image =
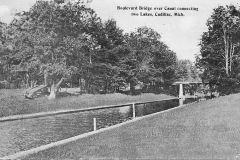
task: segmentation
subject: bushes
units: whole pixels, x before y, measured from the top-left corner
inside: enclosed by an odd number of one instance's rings
[[[236,78],[224,78],[220,80],[218,85],[217,89],[221,96],[222,95],[227,95],[235,93],[239,93],[240,91],[240,80]]]

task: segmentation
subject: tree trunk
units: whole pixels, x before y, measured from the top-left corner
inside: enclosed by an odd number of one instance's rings
[[[49,101],[50,100],[56,99],[57,95],[58,95],[60,86],[64,79],[65,78],[61,78],[61,79],[56,85],[56,81],[54,79],[52,84],[51,87],[51,91],[49,96],[48,97]]]
[[[30,83],[31,88],[34,88],[32,87],[36,86],[37,81],[33,80],[31,80]]]
[[[233,56],[235,51],[235,47],[237,47],[233,44],[231,44],[230,58],[230,74],[232,70]]]
[[[225,68],[227,76],[229,75],[229,62],[228,64],[229,60],[228,45],[228,39],[226,34],[226,30],[224,28],[224,38],[225,52]]]
[[[233,49],[233,45],[230,41],[230,53],[229,57],[230,55],[229,60],[230,58],[229,67],[230,73],[231,75],[232,67],[232,58],[234,47]]]
[[[29,88],[29,75],[30,74],[26,73],[26,88]]]
[[[81,78],[79,78],[79,86],[80,94],[82,94],[82,87]]]
[[[106,81],[104,89],[104,93],[107,94],[108,92],[108,79],[106,77]]]
[[[130,95],[133,95],[135,91],[135,88],[134,83],[130,83]]]

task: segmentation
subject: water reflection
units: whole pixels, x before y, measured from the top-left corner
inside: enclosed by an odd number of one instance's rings
[[[119,112],[123,114],[127,114],[125,113],[129,112],[131,106],[126,106],[122,107],[119,107]]]
[[[123,114],[119,112],[119,107],[114,109],[105,109],[97,111],[92,111],[70,114],[38,118],[34,119],[29,119],[7,122],[0,123],[0,137],[1,135],[0,144],[0,157],[3,156],[15,153],[19,151],[27,150],[36,147],[53,142],[64,139],[81,134],[92,131],[93,129],[93,117],[97,118],[97,129],[123,122],[129,119],[130,117],[128,113]]]
[[[0,123],[0,157],[12,154],[17,152],[26,150],[40,146],[46,144],[64,139],[88,132],[93,131],[93,118],[97,118],[97,129],[99,129],[126,121],[132,118],[133,113],[132,106],[124,106],[122,107],[105,109],[90,111],[76,113],[37,118],[33,119],[17,120],[18,121],[4,122]],[[158,112],[178,106],[178,98],[173,100],[163,101],[144,104],[136,104],[135,107],[136,112],[136,116],[142,116]],[[186,103],[193,102],[188,100],[184,102]]]
[[[172,100],[162,101],[149,103],[136,105],[136,116],[142,116],[147,115],[158,112],[172,108],[177,107],[179,105],[179,101],[178,99],[174,99]]]

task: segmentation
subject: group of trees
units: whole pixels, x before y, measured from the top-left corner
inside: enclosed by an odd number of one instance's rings
[[[195,67],[188,61],[178,61],[175,53],[169,49],[169,47],[160,40],[161,36],[157,32],[150,28],[146,27],[140,27],[134,32],[123,34],[123,31],[116,25],[116,21],[112,19],[103,22],[92,9],[87,7],[84,3],[80,2],[72,3],[64,3],[64,1],[49,2],[43,1],[38,1],[26,12],[21,12],[17,14],[12,22],[8,25],[1,22],[0,27],[0,64],[1,80],[3,80],[28,87],[37,84],[43,84],[51,86],[51,90],[50,99],[54,99],[58,92],[60,86],[67,82],[78,83],[82,90],[89,93],[102,92],[106,93],[118,91],[120,87],[129,84],[130,88],[130,93],[134,94],[134,89],[137,84],[142,84],[146,90],[154,88],[158,90],[170,85],[176,80],[185,80],[198,75]]]
[[[177,63],[175,71],[175,79],[179,81],[197,82],[199,82],[201,81],[200,75],[201,77],[201,74],[197,68],[194,63],[193,63],[189,60],[178,60]]]
[[[200,54],[197,58],[197,65],[203,72],[202,77],[204,81],[209,83],[212,90],[217,90],[222,94],[226,94],[235,93],[240,91],[240,12],[239,8],[233,5],[224,7],[222,6],[217,7],[214,11],[211,16],[207,21],[208,31],[203,33],[200,44],[201,49]]]

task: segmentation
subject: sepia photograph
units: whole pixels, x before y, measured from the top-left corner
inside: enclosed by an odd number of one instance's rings
[[[217,159],[240,160],[240,0],[234,0],[93,0],[0,0],[0,160],[33,160],[126,159]]]

